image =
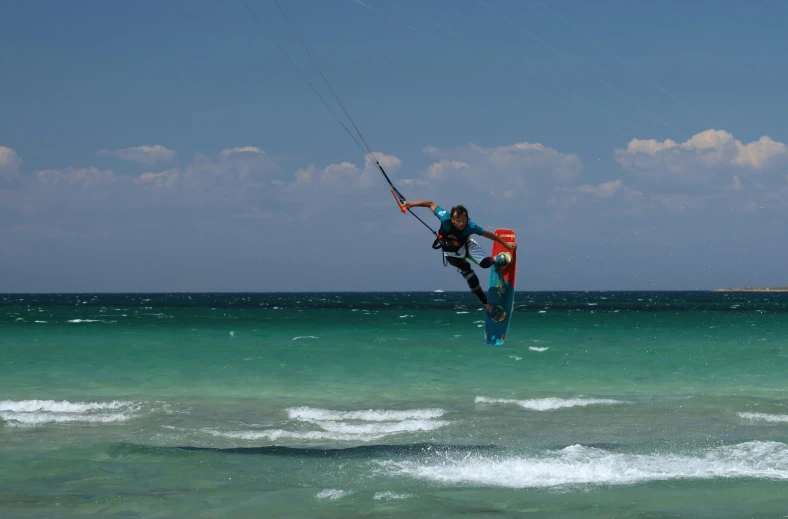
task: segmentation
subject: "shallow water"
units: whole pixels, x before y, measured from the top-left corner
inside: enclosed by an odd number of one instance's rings
[[[3,517],[356,517],[367,516],[412,517],[780,517],[788,515],[788,389],[784,381],[788,361],[788,295],[747,293],[520,293],[505,346],[495,347],[482,343],[483,316],[472,295],[462,292],[403,294],[258,294],[0,295],[0,510]]]

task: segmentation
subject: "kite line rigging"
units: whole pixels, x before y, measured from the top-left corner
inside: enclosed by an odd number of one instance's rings
[[[403,214],[409,213],[413,216],[436,236],[436,243],[442,243],[442,236],[410,209],[405,207],[406,198],[395,186],[367,143],[347,109],[340,99],[324,73],[315,55],[310,48],[297,25],[279,0],[273,0],[293,32],[319,72],[323,80],[355,130],[357,138],[311,82],[263,23],[245,0],[240,0],[250,13],[252,17],[290,62],[304,80],[337,120],[346,132],[371,162],[381,173],[388,184],[398,206]]]

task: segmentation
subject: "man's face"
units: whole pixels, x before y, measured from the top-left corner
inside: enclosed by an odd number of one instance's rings
[[[464,230],[468,222],[468,218],[467,214],[458,214],[456,213],[452,216],[451,221],[454,227],[460,230]]]

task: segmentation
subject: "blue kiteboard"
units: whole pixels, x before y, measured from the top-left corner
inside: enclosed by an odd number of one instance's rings
[[[512,261],[504,267],[494,265],[490,268],[489,285],[487,296],[489,301],[493,308],[500,307],[506,314],[505,318],[500,321],[493,320],[490,314],[486,313],[484,338],[486,344],[503,345],[511,322],[514,303],[516,276],[516,250],[510,251],[498,242],[494,242],[492,252],[493,257],[502,252],[509,252],[512,256]],[[510,243],[516,243],[515,232],[509,229],[497,229],[495,234],[504,241]]]

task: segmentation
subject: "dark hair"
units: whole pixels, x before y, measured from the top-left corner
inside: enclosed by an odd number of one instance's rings
[[[453,207],[452,206],[451,212],[450,214],[452,218],[454,218],[458,216],[464,215],[468,218],[468,210],[462,205],[457,205]]]

